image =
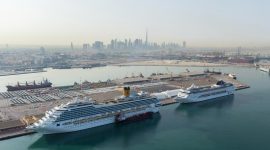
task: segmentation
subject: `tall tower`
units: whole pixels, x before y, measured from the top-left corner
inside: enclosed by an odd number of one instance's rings
[[[182,43],[183,48],[186,48],[186,41],[183,41],[183,45]]]
[[[72,41],[70,47],[72,51],[74,48]]]
[[[238,58],[241,54],[241,47],[238,47],[237,50],[237,56]]]

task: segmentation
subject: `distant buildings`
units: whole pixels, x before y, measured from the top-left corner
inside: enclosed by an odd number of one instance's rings
[[[183,48],[186,48],[186,41],[183,41]]]
[[[144,44],[143,46],[143,42],[142,39],[135,39],[134,44],[134,48],[138,49],[143,48]]]
[[[100,49],[98,50],[104,49],[104,47],[103,42],[99,41],[95,41],[92,45],[92,48],[95,49]]]
[[[171,49],[169,50],[175,49],[179,49],[183,47],[185,48],[186,47],[186,43],[184,40],[183,45],[184,46],[180,46],[178,43],[174,43],[170,42],[168,43],[162,42],[164,43],[159,44],[155,42],[149,42],[148,37],[148,31],[146,31],[145,36],[145,40],[138,38],[134,40],[130,39],[119,40],[117,39],[112,39],[109,44],[105,44],[101,41],[96,41],[92,44],[92,48],[90,44],[83,44],[83,49],[86,50],[91,48],[94,49],[101,50],[107,49],[108,50],[128,50],[145,49],[150,49],[148,50],[155,49]],[[73,48],[73,44],[71,42],[72,46]]]
[[[88,50],[90,48],[90,44],[86,43],[84,43],[83,46],[83,50]]]
[[[74,48],[72,41],[70,45],[71,50],[75,49]]]
[[[167,43],[163,42],[162,44],[154,43],[156,42],[152,43],[148,42],[148,37],[146,33],[146,39],[144,42],[143,40],[138,38],[133,41],[130,39],[124,39],[123,41],[116,39],[112,39],[110,43],[108,45],[104,45],[104,43],[100,41],[97,41],[93,43],[92,48],[95,49],[101,49],[118,50],[126,50],[143,49],[180,49],[181,47],[179,44],[175,43]]]
[[[45,49],[42,45],[40,48],[40,52],[41,54],[45,54]]]

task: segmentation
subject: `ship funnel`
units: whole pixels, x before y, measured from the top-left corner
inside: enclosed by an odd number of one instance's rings
[[[124,87],[123,90],[123,95],[127,97],[130,95],[130,87]]]

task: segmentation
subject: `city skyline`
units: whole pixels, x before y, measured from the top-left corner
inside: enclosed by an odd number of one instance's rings
[[[177,49],[186,48],[186,41],[183,41],[182,45],[178,43],[172,42],[165,42],[159,43],[152,41],[148,41],[148,31],[146,31],[145,38],[145,39],[138,38],[134,39],[128,38],[123,39],[119,39],[115,38],[116,39],[111,39],[111,42],[109,43],[105,43],[102,41],[94,41],[92,44],[88,43],[83,43],[83,46],[82,46],[84,50],[92,48],[95,49],[104,50],[102,49],[115,50],[121,50],[140,49]],[[69,48],[72,49],[73,49],[73,45]]]
[[[268,20],[270,12],[267,8],[270,2],[263,0],[259,2],[249,0],[245,1],[241,0],[237,1],[228,0],[218,1],[211,0],[203,1],[173,0],[167,1],[155,0],[143,1],[121,0],[116,2],[113,0],[87,1],[83,0],[75,1],[51,1],[27,0],[25,1],[13,0],[2,2],[0,8],[1,11],[0,16],[2,23],[0,26],[0,45],[69,45],[71,41],[76,45],[81,45],[84,43],[92,43],[95,41],[104,41],[104,43],[110,43],[111,38],[124,39],[128,37],[132,39],[140,38],[144,39],[145,35],[145,28],[150,33],[148,36],[149,40],[159,43],[166,42],[182,43],[184,41],[188,41],[188,47],[235,47],[239,46],[248,47],[268,47],[270,29],[268,27],[270,23]]]

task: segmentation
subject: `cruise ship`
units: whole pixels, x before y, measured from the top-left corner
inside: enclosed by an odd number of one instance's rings
[[[190,103],[199,102],[212,99],[230,95],[233,95],[235,91],[235,88],[233,84],[229,83],[225,83],[223,80],[219,81],[215,84],[211,86],[204,86],[200,87],[193,85],[190,87],[184,90],[185,89],[181,89],[176,99],[178,101],[181,103]]]
[[[151,117],[154,113],[158,113],[160,104],[159,100],[156,98],[143,93],[139,93],[132,96],[123,96],[120,98],[118,103],[108,104],[96,104],[91,100],[83,99],[75,99],[67,104],[63,104],[59,106],[55,107],[51,110],[46,112],[45,116],[37,122],[31,125],[26,128],[45,134],[50,134],[59,133],[70,132],[92,128],[113,123],[117,123],[129,121],[135,121]]]

